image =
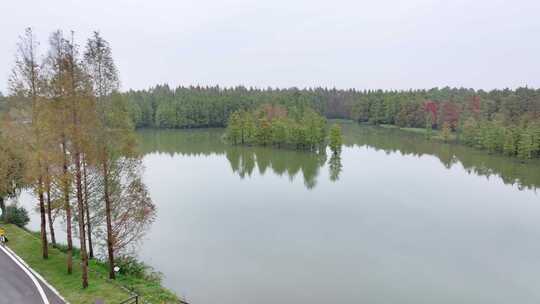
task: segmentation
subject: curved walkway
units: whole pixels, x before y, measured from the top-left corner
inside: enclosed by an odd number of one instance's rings
[[[65,304],[65,302],[61,299],[43,282],[33,274],[31,270],[21,263],[15,255],[6,248],[0,245],[0,304]]]

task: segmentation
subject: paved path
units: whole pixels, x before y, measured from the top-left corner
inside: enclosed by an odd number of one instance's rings
[[[30,270],[28,269],[13,256],[9,252],[6,248],[2,247],[0,250],[0,304],[65,304],[49,287],[38,278],[34,276]]]

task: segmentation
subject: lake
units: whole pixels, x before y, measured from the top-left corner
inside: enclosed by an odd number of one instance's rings
[[[426,141],[422,136],[394,129],[367,127],[344,122],[344,147],[339,159],[327,153],[311,153],[267,148],[230,146],[221,141],[222,129],[176,130],[139,130],[140,147],[146,169],[144,177],[158,211],[157,219],[140,247],[139,257],[164,274],[164,285],[182,295],[192,304],[343,303],[416,303],[540,303],[540,197],[536,190],[540,185],[540,162],[525,163],[461,146]],[[29,228],[39,229],[36,216]],[[22,199],[24,204],[31,205],[26,194]]]

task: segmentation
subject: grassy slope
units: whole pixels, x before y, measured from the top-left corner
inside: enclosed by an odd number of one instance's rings
[[[96,273],[91,271],[89,274],[90,287],[86,289],[82,289],[81,284],[80,260],[75,256],[73,261],[74,267],[72,275],[68,275],[66,271],[66,258],[65,254],[54,248],[49,247],[49,260],[43,260],[41,256],[41,249],[40,240],[30,233],[13,225],[2,225],[6,229],[9,240],[8,246],[15,252],[31,267],[43,276],[49,283],[55,287],[66,300],[72,304],[83,303],[94,303],[98,299],[106,300],[106,303],[118,303],[128,298],[130,295],[120,287],[110,282]]]
[[[74,271],[72,275],[66,275],[66,254],[55,248],[49,247],[49,260],[45,261],[41,258],[41,244],[38,236],[13,225],[1,225],[6,228],[10,242],[8,246],[14,251],[34,269],[38,272],[61,293],[64,298],[72,304],[85,303],[95,303],[95,299],[103,299],[110,303],[119,303],[131,296],[122,286],[134,291],[147,303],[180,303],[178,296],[161,286],[159,280],[138,277],[131,275],[117,274],[117,281],[108,280],[108,268],[106,264],[97,260],[89,260],[89,288],[84,291],[81,287],[81,275],[79,267],[80,261],[78,257],[78,251],[74,251]]]

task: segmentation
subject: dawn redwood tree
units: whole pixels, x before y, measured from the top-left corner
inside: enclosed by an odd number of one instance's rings
[[[436,102],[429,100],[424,103],[424,108],[427,113],[429,113],[432,124],[436,124],[438,120],[438,107]]]
[[[122,157],[115,161],[111,168],[114,176],[118,177],[110,186],[111,202],[113,209],[114,216],[112,220],[112,234],[113,246],[115,254],[126,254],[131,252],[135,245],[139,243],[146,232],[155,219],[156,214],[156,210],[145,185],[142,180],[143,165],[140,159],[136,157]]]
[[[441,136],[444,142],[446,143],[449,141],[451,133],[451,129],[450,124],[449,122],[444,122],[442,128],[441,132]]]
[[[69,114],[70,105],[67,93],[70,86],[70,82],[68,76],[68,70],[65,57],[67,40],[64,37],[62,32],[58,30],[52,33],[49,39],[49,51],[46,60],[46,86],[47,96],[51,101],[51,112],[55,114],[50,116],[52,128],[51,129],[53,139],[51,143],[58,147],[57,167],[60,168],[59,173],[54,176],[56,181],[59,185],[61,194],[62,208],[65,214],[66,222],[66,231],[67,243],[66,258],[67,273],[71,274],[73,270],[73,257],[72,214],[71,198],[72,188],[72,173],[70,169],[71,165],[68,148],[69,140]]]
[[[454,131],[457,127],[460,116],[460,111],[457,104],[453,102],[447,101],[448,102],[443,102],[440,111],[439,119],[441,120],[441,124],[439,125],[443,125],[445,122],[449,124],[449,127]]]
[[[51,46],[47,62],[48,72],[48,90],[53,112],[51,119],[55,136],[61,148],[61,155],[62,179],[68,234],[68,251],[72,251],[71,236],[71,222],[72,216],[70,198],[70,192],[74,189],[75,194],[76,210],[75,217],[78,227],[80,246],[82,288],[88,287],[88,257],[86,244],[85,221],[85,209],[83,197],[82,156],[88,144],[85,140],[86,136],[93,127],[95,111],[91,85],[78,57],[77,48],[73,40],[73,31],[70,40],[64,38],[61,32],[57,31],[51,36],[50,41]],[[72,263],[71,252],[68,252],[68,273],[72,272]]]
[[[70,143],[72,162],[74,166],[74,171],[78,221],[82,276],[82,284],[83,288],[88,288],[88,256],[86,240],[85,209],[83,194],[82,160],[84,136],[85,134],[84,129],[89,127],[84,124],[93,122],[92,117],[83,117],[86,115],[90,116],[96,113],[95,111],[91,85],[80,61],[79,62],[77,47],[74,41],[72,31],[71,41],[67,41],[64,45],[66,48],[65,53],[66,73],[69,83],[67,94],[70,106],[70,131],[71,138]]]
[[[333,154],[338,154],[341,152],[342,140],[341,128],[338,124],[334,124],[330,129],[330,133],[329,138],[330,136],[330,141],[329,145],[331,150],[332,150]]]
[[[94,133],[96,145],[96,162],[101,171],[103,186],[103,196],[105,204],[105,211],[107,242],[107,248],[109,267],[109,279],[115,279],[114,267],[115,263],[113,220],[113,204],[111,196],[111,186],[117,182],[112,174],[114,162],[122,155],[133,154],[134,146],[133,128],[130,120],[128,107],[125,98],[117,93],[119,86],[117,70],[112,57],[112,51],[108,43],[97,31],[87,42],[84,57],[84,63],[89,75],[96,96],[97,106],[97,127]]]
[[[48,161],[45,166],[45,191],[47,198],[46,210],[47,214],[47,221],[49,225],[49,229],[51,242],[52,246],[56,246],[56,239],[54,227],[54,219],[52,215],[53,210],[52,201],[52,184],[51,171],[51,167]]]
[[[25,149],[27,156],[28,168],[30,182],[38,198],[40,214],[40,230],[42,250],[42,255],[44,259],[48,259],[48,242],[46,230],[46,211],[45,211],[43,162],[44,147],[46,143],[43,136],[43,122],[41,118],[41,111],[45,105],[41,90],[42,80],[42,71],[37,52],[38,50],[38,44],[31,28],[27,28],[17,44],[17,49],[15,65],[10,76],[8,85],[12,96],[18,101],[21,115],[14,122],[18,130],[24,130],[24,136],[18,139],[24,141],[27,147]]]
[[[532,158],[532,154],[534,150],[534,140],[533,136],[528,128],[525,128],[520,135],[520,138],[518,144],[517,155],[520,159],[524,160]]]

